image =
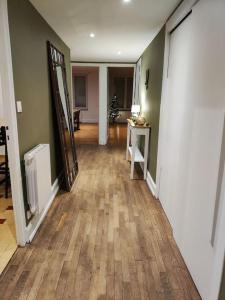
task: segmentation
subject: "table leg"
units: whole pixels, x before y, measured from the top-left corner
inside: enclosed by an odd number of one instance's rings
[[[148,156],[148,150],[149,138],[149,134],[145,134],[145,142],[144,157],[144,179],[145,181],[147,176],[147,172]]]
[[[80,118],[78,114],[77,121],[77,130],[80,130]]]
[[[135,160],[136,144],[136,136],[135,134],[131,134],[131,141],[132,147],[131,162],[131,171],[130,178],[133,179],[134,177],[134,164]]]

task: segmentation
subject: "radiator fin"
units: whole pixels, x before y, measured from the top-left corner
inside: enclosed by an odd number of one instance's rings
[[[33,215],[38,213],[40,214],[47,204],[50,197],[51,189],[51,174],[50,157],[49,144],[40,144],[28,152],[24,155],[26,176],[27,194],[30,210]]]

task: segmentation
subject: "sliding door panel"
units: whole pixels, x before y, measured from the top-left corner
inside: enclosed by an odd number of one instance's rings
[[[205,5],[200,2],[189,16],[170,36],[170,51],[164,115],[165,128],[163,136],[165,137],[162,153],[161,179],[159,197],[173,228],[174,236],[192,276],[203,298],[210,299],[209,290],[212,278],[216,249],[216,243],[212,243],[217,233],[217,224],[219,213],[219,205],[224,165],[224,161],[221,157],[224,124],[225,96],[225,69],[224,62],[219,59],[225,51],[224,24],[224,19],[218,5]]]

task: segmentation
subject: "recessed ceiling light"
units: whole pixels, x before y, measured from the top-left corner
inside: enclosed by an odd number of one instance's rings
[[[95,37],[95,34],[94,33],[90,33],[90,37],[93,38]]]
[[[131,1],[132,0],[123,0],[123,2],[127,3]]]
[[[123,54],[122,53],[120,50],[116,53],[119,55]]]

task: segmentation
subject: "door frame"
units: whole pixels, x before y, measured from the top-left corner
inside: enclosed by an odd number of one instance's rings
[[[17,244],[21,246],[25,246],[26,242],[26,238],[25,229],[26,228],[25,217],[21,171],[18,134],[17,122],[16,107],[14,87],[13,74],[11,51],[10,35],[9,30],[8,13],[7,0],[0,0],[0,34],[2,41],[0,44],[0,60],[1,70],[2,93],[3,99],[4,111],[6,118],[8,127],[7,134],[10,138],[7,143],[8,145],[8,152],[11,182],[12,197],[13,203],[16,232]]]
[[[98,67],[99,73],[99,145],[105,145],[107,144],[108,136],[108,68],[111,67],[132,67],[135,69],[136,64],[134,63],[93,63],[71,62],[71,77],[72,87],[71,85],[72,105],[73,105],[74,94],[73,83],[73,79],[72,68],[73,66],[86,67]]]

